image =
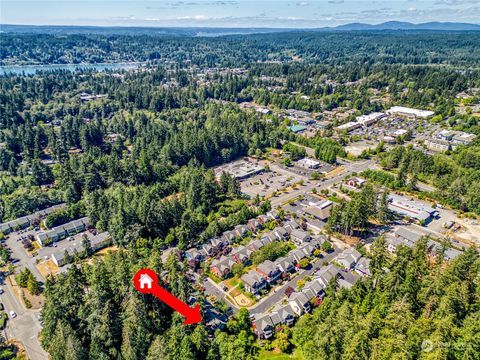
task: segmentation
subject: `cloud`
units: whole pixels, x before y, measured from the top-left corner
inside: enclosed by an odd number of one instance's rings
[[[456,6],[468,5],[471,4],[478,4],[478,0],[435,0],[434,5]]]
[[[178,17],[175,19],[180,20],[194,20],[203,21],[213,19],[209,17],[204,15],[195,15],[193,16],[184,16]]]
[[[329,0],[328,3],[335,4],[340,4],[344,3],[344,0]]]
[[[309,3],[305,1],[300,1],[302,2],[297,2],[296,5],[299,6],[307,6],[311,5]]]

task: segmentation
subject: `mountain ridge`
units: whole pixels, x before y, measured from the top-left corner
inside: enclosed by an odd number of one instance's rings
[[[345,24],[332,27],[302,28],[268,28],[256,27],[232,28],[210,27],[154,27],[132,26],[92,26],[70,25],[32,25],[0,24],[0,32],[27,33],[66,34],[117,33],[128,33],[151,34],[177,36],[221,36],[225,35],[267,33],[285,32],[306,31],[316,32],[317,31],[327,32],[356,31],[480,31],[480,24],[453,22],[438,22],[414,23],[398,21],[389,21],[376,24],[371,24],[358,22]]]

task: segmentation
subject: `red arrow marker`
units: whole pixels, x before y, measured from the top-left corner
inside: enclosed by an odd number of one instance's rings
[[[161,300],[173,309],[185,317],[184,325],[194,324],[202,321],[199,304],[197,304],[192,308],[158,285],[158,276],[153,270],[146,268],[137,271],[133,279],[135,288],[140,292],[146,294],[152,294]]]

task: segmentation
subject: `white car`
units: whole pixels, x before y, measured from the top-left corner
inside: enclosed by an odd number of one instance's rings
[[[15,318],[17,315],[13,310],[11,312],[10,310],[10,314],[9,312],[11,318]]]
[[[0,294],[3,294],[4,292],[3,288],[0,287]]]

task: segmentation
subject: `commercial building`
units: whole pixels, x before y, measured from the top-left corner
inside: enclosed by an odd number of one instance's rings
[[[410,118],[420,118],[425,119],[429,117],[434,115],[433,111],[417,109],[399,106],[394,106],[385,112],[390,115],[404,116]]]
[[[385,113],[379,112],[376,112],[365,115],[357,116],[355,121],[363,126],[368,126],[374,123],[387,116]]]
[[[264,167],[246,159],[241,159],[215,168],[215,174],[218,179],[224,171],[239,180],[242,180],[258,174],[264,171]]]
[[[341,125],[334,128],[334,130],[338,132],[342,132],[345,131],[350,132],[354,130],[362,127],[362,124],[361,124],[357,122],[348,122],[346,123]]]
[[[293,132],[297,134],[302,132],[308,129],[308,127],[303,125],[294,125],[289,127],[289,129]]]
[[[412,219],[422,224],[426,224],[431,220],[438,215],[438,211],[422,202],[410,200],[406,198],[397,195],[391,194],[388,197],[388,209],[398,215]]]
[[[306,169],[318,169],[320,166],[320,162],[316,160],[309,158],[305,158],[298,160],[296,163],[297,165]]]

